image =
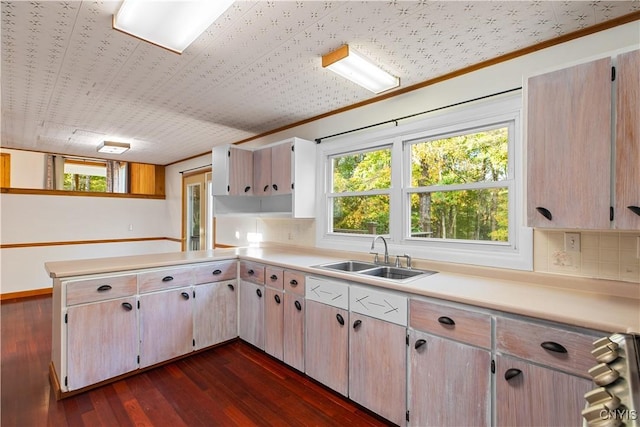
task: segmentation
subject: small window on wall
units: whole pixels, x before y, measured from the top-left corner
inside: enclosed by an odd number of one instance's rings
[[[86,192],[103,192],[126,193],[126,162],[86,159],[64,158],[62,190]]]
[[[330,158],[331,178],[329,195],[329,201],[331,212],[330,232],[338,234],[357,234],[355,235],[389,234],[390,195],[391,183],[391,147],[381,147],[372,150],[335,155]]]
[[[407,192],[409,196],[410,230],[409,238],[422,239],[459,240],[490,242],[509,242],[509,188],[513,179],[509,174],[509,125],[497,125],[483,129],[477,129],[458,134],[441,136],[409,142],[410,150],[410,187]]]

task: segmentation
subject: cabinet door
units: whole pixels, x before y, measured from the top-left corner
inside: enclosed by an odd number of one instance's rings
[[[199,285],[195,287],[194,310],[194,329],[195,349],[197,350],[230,340],[238,336],[237,319],[237,303],[236,280]]]
[[[305,314],[305,301],[302,296],[290,293],[284,293],[284,330],[283,353],[283,361],[299,371],[304,372],[304,336]]]
[[[355,313],[350,313],[350,321],[351,329],[349,337],[350,344],[349,355],[349,398],[398,425],[405,425],[406,401],[406,328],[392,323]]]
[[[193,350],[193,318],[192,291],[190,287],[185,287],[166,291],[144,294],[139,297],[140,303],[140,367],[147,367],[185,354]]]
[[[264,286],[241,280],[239,284],[239,335],[241,339],[261,349],[264,349]]]
[[[283,360],[283,345],[284,323],[284,295],[282,291],[275,290],[270,288],[266,288],[265,313],[264,350],[269,354],[280,360]]]
[[[328,387],[346,396],[348,392],[348,339],[349,333],[348,329],[349,315],[348,311],[313,301],[306,300],[306,333],[305,366],[307,375],[317,380]]]
[[[538,366],[507,356],[496,356],[496,425],[502,426],[579,426],[583,423],[581,412],[585,405],[584,394],[594,387],[591,381],[553,370]],[[511,379],[505,379],[512,375]]]
[[[260,149],[253,152],[253,177],[254,195],[263,196],[270,195],[272,192],[272,150],[270,146],[266,148]]]
[[[230,155],[229,160],[229,195],[253,195],[253,152],[248,150],[244,150],[232,147],[229,150]]]
[[[528,82],[527,109],[527,221],[529,226],[552,228],[608,229],[610,225],[611,135],[611,58],[607,58],[530,78]],[[550,221],[540,212],[549,212]]]
[[[417,331],[411,329],[409,352],[410,368],[408,378],[409,405],[410,417],[409,425],[416,426],[490,426],[490,405],[491,357],[489,351]]]
[[[291,187],[292,181],[292,159],[293,155],[291,143],[282,143],[271,147],[271,160],[272,164],[271,171],[271,186],[272,194],[289,194],[293,191]]]
[[[138,353],[138,319],[136,307],[136,301],[134,297],[128,297],[96,303],[71,307],[67,310],[67,375],[68,391],[75,390],[135,370],[138,365],[137,359]]]
[[[638,118],[640,114],[640,49],[620,55],[618,58],[617,71],[616,150],[615,205],[615,224],[617,229],[640,230],[640,122]]]

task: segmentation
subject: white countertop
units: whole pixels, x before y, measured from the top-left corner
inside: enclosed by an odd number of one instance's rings
[[[236,258],[251,260],[319,275],[431,297],[517,314],[530,316],[608,332],[640,332],[640,284],[568,277],[507,270],[481,268],[451,264],[429,263],[428,269],[440,271],[436,274],[401,283],[375,277],[316,268],[316,265],[349,259],[369,260],[366,255],[299,247],[274,245],[260,248],[239,248],[204,251],[169,253],[56,262],[45,263],[45,267],[50,277],[62,279],[76,276],[152,268]],[[424,264],[415,267],[425,269]]]

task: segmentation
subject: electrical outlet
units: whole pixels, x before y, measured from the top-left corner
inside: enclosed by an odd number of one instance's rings
[[[564,241],[565,251],[570,252],[580,252],[580,233],[568,232],[564,232]]]

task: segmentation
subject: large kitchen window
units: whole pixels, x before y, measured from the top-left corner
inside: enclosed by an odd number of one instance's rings
[[[417,258],[530,270],[532,266],[532,231],[523,225],[523,195],[521,97],[517,95],[450,109],[409,124],[320,144],[319,169],[323,174],[322,179],[324,196],[317,230],[318,246],[368,252],[373,235],[384,235],[389,243],[389,253],[397,255],[408,254]]]

